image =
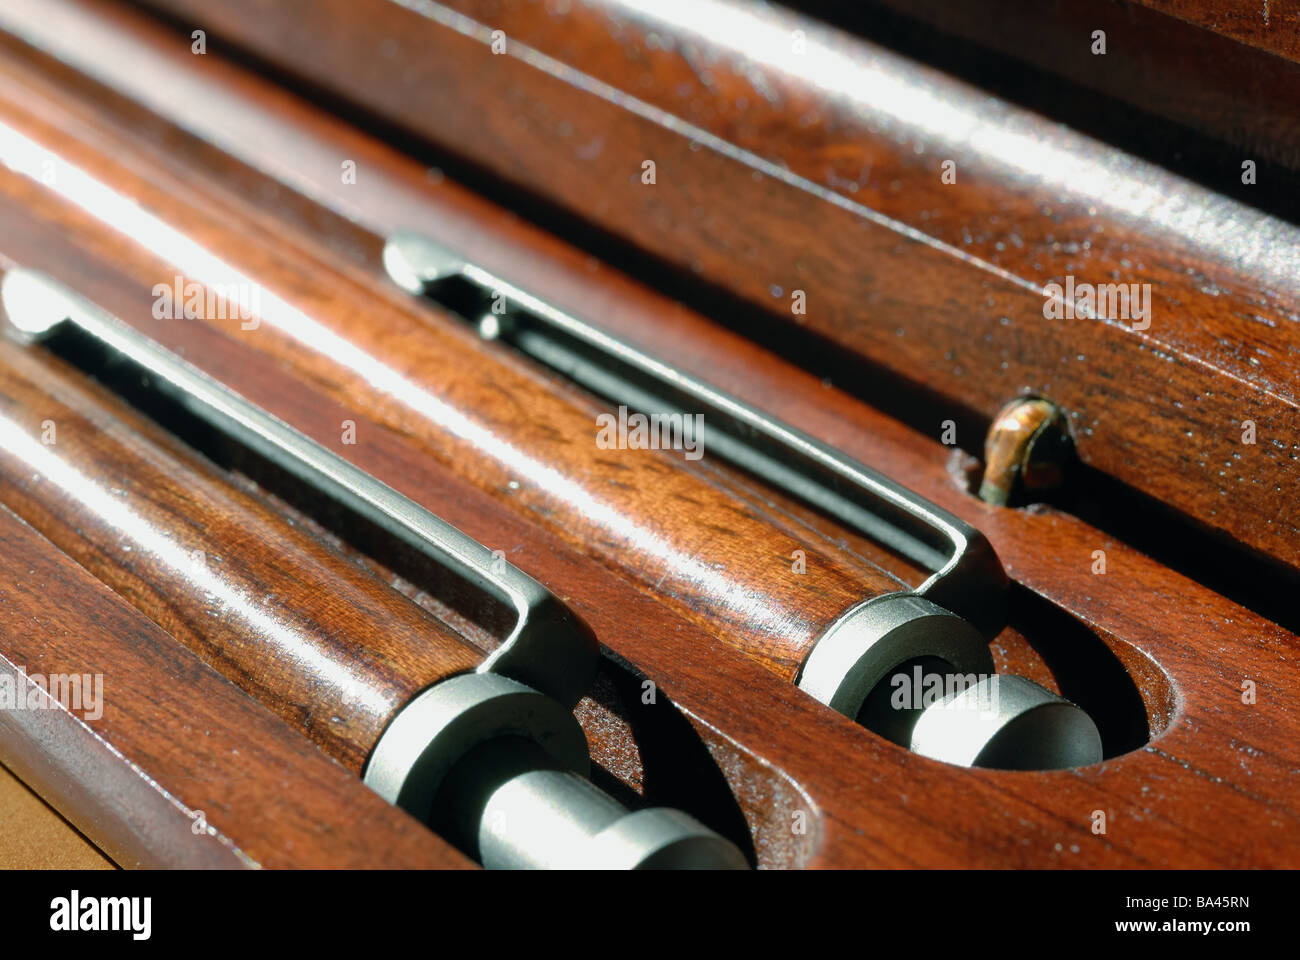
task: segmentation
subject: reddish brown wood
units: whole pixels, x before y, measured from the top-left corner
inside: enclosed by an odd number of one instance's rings
[[[696,726],[744,810],[761,862],[768,865],[1180,865],[1281,865],[1299,863],[1295,699],[1287,665],[1300,643],[1294,636],[1066,514],[993,509],[974,500],[949,471],[950,451],[741,338],[727,333],[446,182],[431,185],[421,167],[210,57],[201,72],[143,97],[157,107],[172,105],[171,121],[210,138],[328,205],[357,217],[363,229],[333,217],[155,121],[124,110],[142,152],[117,148],[124,162],[142,164],[157,178],[170,162],[232,188],[226,211],[262,226],[274,214],[285,242],[318,243],[373,272],[374,237],[399,223],[462,231],[484,261],[565,306],[587,313],[691,368],[891,475],[987,530],[1017,582],[1082,623],[1110,649],[1142,692],[1156,738],[1151,746],[1084,770],[1026,775],[956,769],[911,756],[821,708],[673,614],[652,596],[440,468],[421,441],[358,415],[357,462],[487,543],[510,545],[509,556],[569,599],[608,647],[652,676]],[[347,409],[293,380],[239,341],[197,326],[180,332],[204,366],[308,432],[328,442]],[[46,220],[5,208],[3,228],[29,259],[63,270],[67,279],[119,314],[144,317],[148,291],[124,284],[111,267],[122,251],[96,251],[90,238],[71,244],[66,227],[93,228],[74,219]],[[356,194],[336,185],[339,159],[363,158]],[[791,835],[791,814],[812,811],[810,836]],[[268,214],[257,220],[234,197],[261,197]],[[1251,706],[1241,702],[1241,680],[1256,680],[1262,696]],[[1109,812],[1109,835],[1091,834],[1091,814]],[[1108,574],[1089,574],[1095,549],[1108,552]],[[165,47],[131,48],[135,63]]]
[[[717,796],[724,783],[718,761],[741,787],[743,812],[754,817],[752,844],[760,846],[764,864],[799,865],[812,856],[810,835],[790,833],[786,812],[802,803],[797,789],[781,771],[768,769],[762,757],[735,747],[725,739],[708,747],[720,759],[713,761],[696,736],[683,738],[671,701],[669,686],[650,704],[643,704],[640,680],[629,691],[582,704],[580,713],[586,724],[595,758],[631,781],[644,769],[644,783],[629,783],[651,803],[689,808],[715,827],[735,833],[731,820],[741,819],[733,798]],[[512,561],[541,560],[526,563],[566,599],[571,579],[594,581],[598,586],[610,576],[606,561],[580,558],[520,517],[505,524],[493,500],[439,467],[427,452],[408,447],[394,433],[301,384],[287,387],[282,370],[205,325],[185,323],[187,335],[179,350],[192,357],[225,358],[230,363],[203,364],[208,371],[283,417],[282,401],[334,419],[335,429],[316,437],[351,458],[364,449],[390,463],[407,463],[419,472],[415,485],[398,484],[398,488],[439,512],[447,508],[458,526],[487,543],[501,546]],[[67,242],[76,230],[30,219],[19,208],[1,205],[10,236],[19,242],[7,248],[26,263],[87,282],[91,297],[124,314],[149,313],[152,297],[150,282],[124,278]],[[607,634],[623,631],[665,633],[716,664],[721,652],[707,635],[670,615],[663,605],[624,583],[609,597],[595,601]],[[357,447],[339,445],[338,423],[350,417],[357,421]],[[90,240],[96,231],[87,228],[81,235]],[[786,805],[773,810],[774,797]],[[579,613],[586,617],[591,609],[579,606]],[[628,740],[629,725],[636,740]]]
[[[1256,5],[1223,0],[1138,0],[1142,5],[1247,45],[1272,52],[1294,62],[1300,62],[1300,5],[1293,0],[1274,0]]]
[[[0,709],[0,758],[118,864],[131,867],[249,867],[458,868],[471,864],[405,813],[385,803],[356,778],[227,681],[8,511],[0,506],[0,674],[26,694],[38,675],[102,675],[102,710]]]
[[[1103,3],[1081,0],[1044,4],[1023,0],[949,2],[945,0],[879,0],[880,7],[914,19],[930,30],[941,31],[1031,65],[1050,77],[1061,77],[1080,88],[1190,128],[1203,138],[1228,145],[1227,156],[1272,161],[1293,172],[1300,168],[1300,132],[1295,121],[1300,98],[1300,45],[1297,41],[1298,6],[1291,0],[1249,3],[1232,0],[1119,0]],[[1098,29],[1106,33],[1107,49],[1104,61],[1092,53],[1093,35]],[[835,21],[836,0],[812,2],[815,11]],[[1224,176],[1239,174],[1239,163],[1231,163]]]
[[[265,286],[260,329],[242,331],[240,318],[204,320],[291,368],[338,402],[424,444],[435,459],[534,522],[545,525],[587,552],[632,571],[681,612],[792,680],[814,642],[836,618],[863,599],[898,589],[898,581],[872,564],[837,555],[817,533],[736,505],[732,497],[677,453],[598,447],[598,408],[571,387],[538,379],[498,345],[485,344],[453,319],[433,321],[383,279],[350,274],[265,228],[232,230],[228,212],[212,207],[180,179],[164,185],[123,169],[98,169],[99,153],[77,153],[71,140],[55,135],[70,162],[91,164],[113,189],[127,191],[194,237],[213,253]],[[1,177],[0,190],[32,209],[47,209],[82,245],[129,265],[142,290],[168,280],[178,268],[131,247],[122,248],[120,236],[77,215],[12,173]],[[189,325],[150,318],[138,325],[165,343],[185,344]],[[385,366],[377,375],[349,365],[329,337],[338,336]],[[13,127],[53,135],[48,123],[0,108]],[[323,325],[324,332],[290,336],[300,311]],[[339,427],[330,443],[346,456]],[[795,570],[796,551],[803,551],[806,572]],[[23,255],[12,246],[8,255],[21,263]]]
[[[87,386],[37,350],[0,341],[0,500],[65,552],[240,687],[267,705],[358,775],[385,725],[415,693],[451,675],[472,670],[482,658],[479,650],[376,579],[335,554],[252,497],[235,490],[220,473],[144,423],[129,409]]]
[[[612,2],[553,8],[527,3],[459,3],[472,19],[430,2],[425,17],[390,2],[274,4],[245,0],[212,8],[177,0],[165,5],[319,85],[789,322],[791,290],[804,290],[809,312],[797,321],[820,336],[941,394],[957,418],[972,411],[987,421],[1008,398],[1027,390],[1047,395],[1069,410],[1082,459],[1219,531],[1294,565],[1300,518],[1277,494],[1293,487],[1300,455],[1295,326],[1300,297],[1282,254],[1297,249],[1294,230],[1266,218],[1224,245],[1227,229],[1189,230],[1208,209],[1227,220],[1251,216],[1154,169],[1106,166],[1114,158],[1101,145],[982,99],[975,91],[778,10],[762,15],[777,38],[806,27],[812,62],[882,63],[883,77],[903,92],[871,101],[865,80],[832,97],[772,51],[732,49],[749,34],[744,10],[717,7],[708,23],[663,23]],[[1044,320],[1044,286],[1069,275],[1088,283],[1151,283],[1153,327],[1141,333],[1122,323]],[[982,142],[937,122],[935,102],[983,116]],[[1020,138],[1018,151],[984,149],[1010,128]],[[489,50],[493,26],[512,39],[503,56]],[[940,180],[943,159],[959,164],[955,186]],[[656,184],[641,183],[642,163],[656,162]],[[1243,260],[1247,246],[1265,235],[1267,249]],[[1256,425],[1257,444],[1241,443],[1247,420]],[[543,70],[535,52],[555,59]]]

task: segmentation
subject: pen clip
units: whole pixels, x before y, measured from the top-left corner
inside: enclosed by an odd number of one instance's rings
[[[914,593],[968,620],[990,640],[1003,625],[1008,578],[990,542],[972,526],[882,474],[760,410],[572,314],[559,310],[425,235],[401,231],[388,238],[382,255],[390,278],[410,293],[428,296],[461,313],[485,306],[500,296],[514,309],[504,316],[485,313],[479,331],[486,337],[500,339],[604,398],[644,413],[703,413],[709,426],[710,447],[724,458],[933,572]]]
[[[468,535],[203,372],[179,356],[41,272],[16,267],[6,273],[0,286],[0,296],[11,325],[31,340],[45,341],[69,323],[104,347],[115,361],[129,362],[149,375],[155,388],[212,427],[260,454],[303,482],[427,556],[470,587],[513,612],[514,624],[507,637],[480,665],[478,673],[498,673],[524,683],[572,707],[587,690],[598,664],[599,648],[588,627],[551,591]]]

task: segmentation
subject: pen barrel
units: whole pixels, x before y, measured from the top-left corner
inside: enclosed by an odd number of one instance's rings
[[[393,433],[427,459],[430,472],[446,472],[488,493],[506,514],[514,514],[634,580],[671,609],[793,683],[816,643],[844,614],[867,599],[908,589],[899,579],[817,531],[757,502],[742,503],[713,467],[687,456],[710,457],[706,422],[701,448],[686,450],[684,433],[660,425],[657,440],[640,426],[518,358],[502,345],[483,342],[455,320],[435,325],[381,296],[358,300],[356,287],[330,291],[327,303],[309,283],[293,283],[292,303],[265,308],[255,344],[352,411]],[[318,333],[287,326],[305,316],[329,328]],[[324,276],[329,271],[302,266],[302,276]],[[473,518],[457,517],[455,522],[472,528]],[[424,504],[439,510],[436,498]]]
[[[693,457],[712,462],[707,421],[701,447],[664,449],[634,421],[516,355],[504,345],[485,342],[457,319],[412,303],[385,279],[338,271],[332,254],[313,244],[272,242],[264,233],[236,230],[209,207],[167,194],[146,181],[127,183],[117,171],[104,173],[106,186],[129,192],[171,226],[201,243],[234,274],[209,275],[197,264],[193,281],[217,286],[235,277],[261,292],[255,337],[241,329],[241,317],[205,314],[192,320],[230,335],[241,345],[354,415],[360,431],[373,427],[400,439],[407,454],[425,459],[428,474],[446,473],[487,493],[501,508],[637,582],[667,607],[792,683],[823,633],[863,600],[905,587],[880,567],[845,552],[835,541],[762,506],[742,504]],[[160,280],[155,256],[104,234],[103,224],[84,223],[85,234],[111,246],[115,272],[152,289]],[[206,336],[147,315],[131,315],[130,324],[175,349],[190,350],[193,363],[212,372],[201,344],[213,344]],[[62,201],[0,175],[0,192],[45,217],[74,217]],[[472,533],[485,527],[450,504],[448,520]],[[299,418],[290,399],[280,414],[309,433],[320,433]],[[238,371],[226,380],[235,391],[248,393]],[[433,492],[421,504],[441,512]]]
[[[0,339],[0,499],[39,532],[240,687],[263,702],[350,769],[360,774],[374,745],[396,712],[423,688],[476,667],[483,655],[461,636],[255,496],[232,486],[214,467],[103,390],[45,354]]]

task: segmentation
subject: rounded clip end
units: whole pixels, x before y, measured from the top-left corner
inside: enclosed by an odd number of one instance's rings
[[[19,268],[7,271],[0,285],[0,299],[9,322],[15,329],[28,336],[39,337],[46,334],[65,320],[71,313],[70,305],[64,292],[41,272]]]
[[[421,294],[428,284],[460,274],[466,265],[464,260],[456,254],[420,233],[401,231],[393,234],[386,240],[383,251],[383,265],[390,279],[411,294]]]

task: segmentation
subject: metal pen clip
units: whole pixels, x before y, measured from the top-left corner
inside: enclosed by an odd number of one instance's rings
[[[513,613],[514,623],[507,637],[482,663],[477,672],[501,674],[541,691],[572,708],[588,688],[598,665],[599,647],[589,629],[566,605],[543,585],[450,524],[201,371],[172,352],[40,272],[20,268],[7,272],[0,287],[0,297],[12,326],[35,341],[45,340],[69,323],[107,349],[114,360],[132,363],[151,377],[155,388],[215,429],[256,451],[311,487],[433,559],[455,577]]]
[[[964,618],[990,640],[1003,624],[1008,578],[990,543],[978,530],[880,473],[779,420],[578,317],[555,308],[424,235],[402,231],[387,239],[383,256],[388,276],[409,292],[430,296],[454,309],[463,308],[466,292],[479,308],[500,295],[513,307],[506,316],[487,315],[479,330],[484,336],[500,339],[600,396],[644,413],[703,413],[710,427],[710,445],[719,455],[933,572],[913,593]]]

